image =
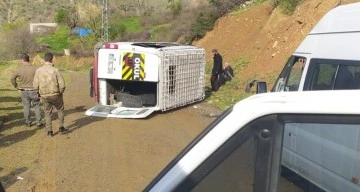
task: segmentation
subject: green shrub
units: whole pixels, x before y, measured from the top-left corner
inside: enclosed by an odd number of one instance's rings
[[[197,39],[203,37],[206,33],[207,31],[212,30],[218,17],[217,13],[215,12],[209,11],[207,12],[201,12],[198,14],[196,19],[195,22],[192,27],[193,31],[191,36],[189,37],[187,37],[187,39],[193,41],[191,40]]]
[[[298,5],[303,1],[301,0],[273,0],[274,6],[274,7],[279,6],[280,6],[281,9],[283,13],[289,15],[293,14],[293,13],[295,10],[297,6]]]
[[[69,49],[70,47],[68,40],[70,32],[70,31],[69,27],[62,25],[55,30],[54,34],[42,37],[37,37],[37,42],[42,44],[46,44],[50,46],[51,50],[57,52],[61,52],[65,49]]]
[[[112,22],[111,24],[110,22],[109,34],[109,38],[110,40],[114,40],[118,39],[126,34],[127,29],[125,25],[119,22]]]
[[[158,25],[153,27],[153,28],[149,30],[150,34],[150,40],[153,41],[172,41],[171,38],[171,24],[161,24],[163,25]]]
[[[141,16],[141,21],[140,21],[142,26],[147,29],[151,28],[158,25],[169,23],[175,19],[170,11],[164,11],[153,15],[142,17]]]
[[[180,14],[183,8],[182,2],[180,1],[178,1],[174,3],[171,5],[172,14],[175,16],[181,15]]]
[[[59,23],[60,24],[66,24],[68,19],[68,12],[64,9],[60,9],[56,11],[55,18],[54,17],[55,22]]]
[[[280,6],[282,9],[284,13],[289,15],[293,13],[295,10],[298,4],[300,4],[302,0],[283,0],[281,1],[280,2]]]
[[[140,21],[140,17],[122,18],[113,17],[109,29],[109,39],[112,40],[116,40],[120,39],[124,36],[129,33],[138,33],[143,30],[143,28]]]
[[[129,18],[124,18],[118,21],[120,24],[126,26],[126,32],[131,33],[135,32],[133,33],[139,32],[143,30],[143,28],[140,21],[141,18],[139,17],[133,17]]]

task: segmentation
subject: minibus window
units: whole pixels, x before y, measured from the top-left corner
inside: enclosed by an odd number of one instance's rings
[[[360,63],[356,61],[337,60],[321,59],[311,59],[310,63],[304,86],[304,90],[337,90],[356,89],[360,89]]]
[[[318,64],[320,65],[316,66],[316,71],[313,75],[311,86],[310,90],[331,90],[333,86],[337,69],[337,65],[323,64]]]
[[[276,82],[274,88],[271,90],[275,92],[290,91],[296,91],[298,90],[301,78],[304,68],[306,62],[306,58],[302,57],[294,56],[292,56],[289,60],[287,64],[285,66],[282,72]]]

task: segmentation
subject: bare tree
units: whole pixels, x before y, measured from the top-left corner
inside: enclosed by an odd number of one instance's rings
[[[168,0],[113,0],[109,1],[109,9],[110,9],[112,13],[119,11],[121,12],[121,15],[128,16],[134,16],[134,15],[138,16],[149,15],[147,14],[154,12],[152,11],[163,10],[167,8],[167,6]]]
[[[80,17],[78,11],[74,8],[75,9],[71,9],[68,16],[67,25],[71,28],[69,29],[73,29],[77,27],[80,21]]]
[[[78,8],[79,13],[80,17],[80,21],[84,26],[85,27],[90,28],[93,32],[95,36],[96,39],[99,39],[101,36],[101,7],[97,5],[99,4],[93,3],[85,3],[81,4],[78,4],[78,7],[81,7],[81,9]]]
[[[137,2],[133,0],[112,0],[114,1],[109,1],[109,8],[112,14],[113,13],[117,11],[117,10],[121,11],[122,15],[128,16],[133,15],[135,15],[136,11]]]
[[[18,55],[22,53],[30,53],[34,51],[36,47],[35,40],[35,38],[31,35],[27,24],[25,24],[21,26],[11,30],[3,31],[0,34],[0,44],[2,45],[0,48],[0,61],[4,61],[11,60],[18,58]]]

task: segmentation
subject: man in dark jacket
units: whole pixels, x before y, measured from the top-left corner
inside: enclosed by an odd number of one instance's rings
[[[211,83],[212,91],[218,91],[219,87],[220,87],[219,82],[219,76],[222,72],[223,68],[222,57],[218,52],[217,49],[213,49],[212,51],[213,55],[213,66],[211,78]]]
[[[29,56],[26,54],[22,54],[21,58],[22,60],[22,64],[13,74],[11,78],[11,82],[15,88],[21,91],[21,97],[23,104],[24,111],[24,115],[26,126],[30,127],[33,124],[30,120],[30,112],[31,102],[32,104],[33,102],[36,121],[36,125],[40,128],[43,124],[41,121],[41,119],[40,98],[38,96],[37,91],[34,90],[32,85],[33,83],[34,76],[37,69],[37,68],[29,63]],[[19,80],[19,83],[16,81]]]

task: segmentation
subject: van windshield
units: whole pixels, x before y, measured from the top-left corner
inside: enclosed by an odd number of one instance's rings
[[[319,59],[311,59],[309,67],[304,86],[304,90],[337,90],[356,89],[360,89],[360,62],[354,61],[341,60]]]
[[[306,61],[306,57],[292,56],[287,63],[284,68],[277,80],[271,92],[295,91],[299,91],[298,90],[300,84],[301,78],[304,68]]]

